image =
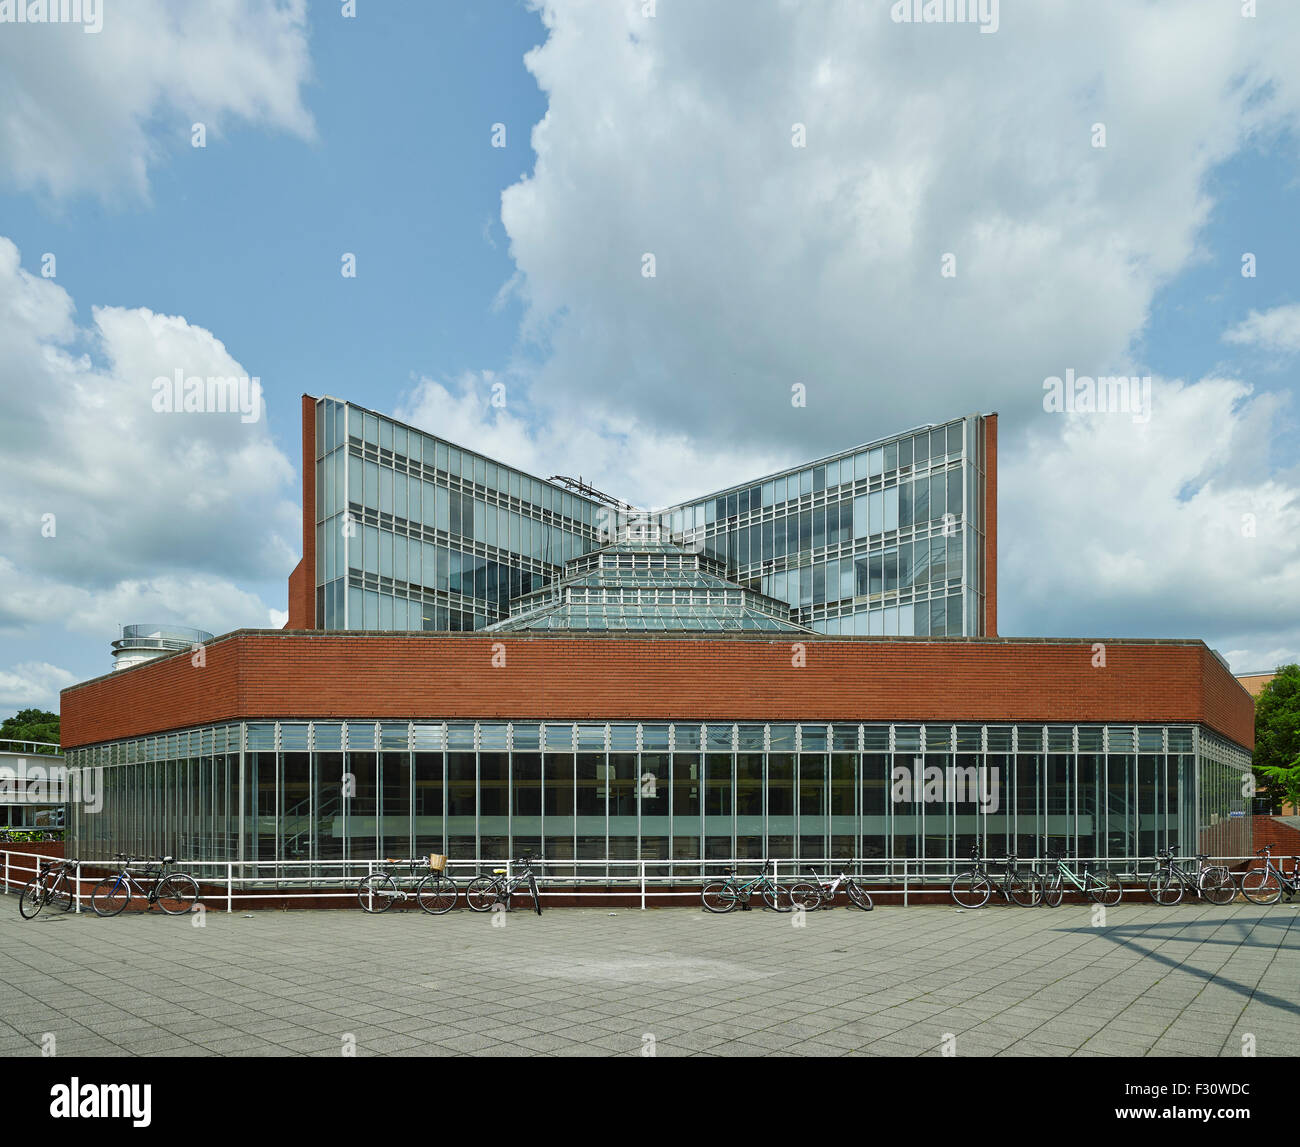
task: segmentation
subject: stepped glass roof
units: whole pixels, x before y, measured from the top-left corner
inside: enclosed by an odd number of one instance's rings
[[[727,580],[725,564],[662,539],[660,525],[637,522],[621,527],[614,543],[566,562],[564,576],[543,588],[512,600],[509,617],[487,628],[494,632],[517,632],[535,630],[604,631],[754,631],[812,633],[794,620],[789,605]]]

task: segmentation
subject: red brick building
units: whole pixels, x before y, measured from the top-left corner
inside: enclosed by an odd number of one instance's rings
[[[103,768],[106,798],[101,813],[74,810],[72,834],[81,856],[161,850],[196,859],[332,861],[436,852],[485,861],[530,851],[560,875],[576,861],[659,860],[675,876],[727,857],[860,857],[887,866],[927,858],[939,874],[977,845],[990,855],[1042,856],[1052,847],[1115,859],[1151,856],[1158,847],[1241,852],[1250,844],[1241,781],[1253,742],[1252,699],[1202,641],[996,638],[996,415],[920,429],[687,505],[652,511],[611,508],[559,481],[546,484],[334,400],[304,399],[304,557],[291,578],[288,629],[229,633],[203,646],[65,689],[61,725],[70,766]]]

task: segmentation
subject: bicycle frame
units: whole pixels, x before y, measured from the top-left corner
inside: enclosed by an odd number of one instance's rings
[[[1292,874],[1289,878],[1278,864],[1274,863],[1271,853],[1265,857],[1265,870],[1271,870],[1278,880],[1280,885],[1289,895],[1293,895],[1300,890],[1300,858],[1295,858]]]
[[[166,876],[167,865],[161,863],[156,873],[146,873],[138,877],[130,871],[128,859],[119,873],[110,890],[110,895],[115,895],[125,882],[132,899],[138,894],[144,898],[148,904],[153,904],[157,898],[157,890]],[[141,881],[152,881],[147,889]]]
[[[768,873],[768,866],[773,862],[765,862],[763,870],[761,874],[745,881],[741,882],[734,871],[730,872],[727,876],[724,884],[738,896],[749,896],[756,892],[760,894],[766,890],[776,892],[778,887],[775,881]]]
[[[1159,857],[1160,866],[1179,879],[1185,888],[1199,894],[1202,888],[1202,882],[1206,872],[1217,866],[1208,866],[1205,862],[1207,857],[1198,857],[1199,867],[1194,873],[1184,868],[1171,855]]]

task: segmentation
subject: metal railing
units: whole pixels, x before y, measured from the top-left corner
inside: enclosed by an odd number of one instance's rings
[[[5,739],[0,739],[0,752],[6,753],[40,755],[62,755],[60,743]]]
[[[418,879],[429,871],[426,856],[389,861],[378,859],[321,861],[175,861],[170,870],[191,874],[201,887],[200,903],[224,907],[227,913],[262,902],[355,900],[358,882],[375,871],[390,871],[397,880]],[[635,899],[644,910],[650,898],[699,900],[701,887],[735,869],[741,878],[761,875],[765,862],[748,858],[703,860],[646,859],[642,860],[531,860],[542,898]],[[867,887],[874,898],[895,898],[905,907],[919,897],[946,893],[954,876],[970,867],[966,862],[949,858],[882,859],[853,861],[839,858],[769,860],[778,882],[810,881],[809,868],[822,876],[847,871]],[[1088,862],[1112,870],[1124,885],[1122,896],[1146,897],[1146,881],[1161,862],[1156,856],[1066,859],[1077,871]],[[3,854],[3,892],[19,891],[37,874],[40,862],[60,863],[63,858],[6,850]],[[88,907],[90,886],[121,867],[110,861],[77,861],[74,879],[76,911]],[[513,876],[516,860],[448,860],[446,871],[464,891],[466,882],[504,867]],[[1231,868],[1260,859],[1253,855],[1217,857],[1210,862]],[[1018,869],[1044,871],[1055,858],[1020,858]],[[995,878],[1005,864],[1001,858],[982,858],[986,870]],[[1196,857],[1174,858],[1189,869],[1197,865]],[[1293,858],[1274,855],[1276,866]]]

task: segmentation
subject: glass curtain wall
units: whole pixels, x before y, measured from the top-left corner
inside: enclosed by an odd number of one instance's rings
[[[319,399],[316,408],[316,606],[318,628],[395,631],[479,629],[506,616],[509,599],[542,587],[560,574],[564,562],[598,546],[598,503],[367,410],[331,399]]]
[[[246,723],[68,751],[69,768],[97,769],[102,808],[73,805],[69,825],[78,856],[107,860],[114,852],[169,853],[189,860],[324,861],[445,853],[456,859],[494,861],[525,854],[548,860],[553,875],[573,874],[573,859],[606,862],[600,872],[627,874],[629,860],[860,859],[887,861],[900,876],[903,861],[936,860],[935,874],[959,866],[977,845],[986,856],[1036,858],[1058,849],[1082,856],[1151,857],[1159,848],[1237,856],[1249,853],[1249,822],[1242,785],[1250,759],[1241,749],[1193,726],[522,723],[405,723],[357,721]]]

